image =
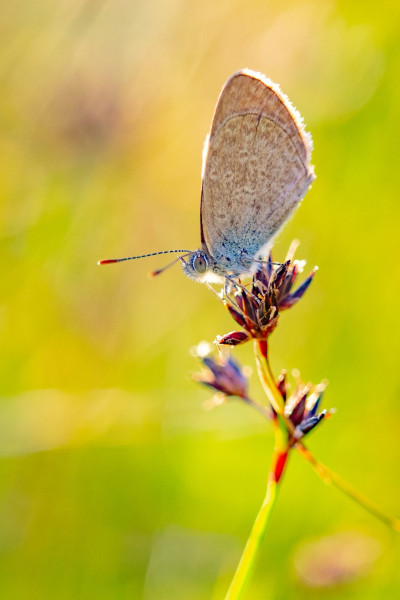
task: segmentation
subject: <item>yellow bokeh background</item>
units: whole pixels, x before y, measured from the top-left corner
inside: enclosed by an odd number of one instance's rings
[[[38,3],[5,0],[0,11],[1,51],[0,142],[1,301],[0,506],[0,598],[5,599],[93,599],[198,600],[223,598],[263,495],[273,440],[269,425],[237,401],[205,412],[203,404],[211,394],[190,380],[199,363],[189,350],[201,340],[212,340],[235,326],[207,288],[184,278],[178,265],[152,281],[145,274],[167,262],[164,256],[100,269],[95,263],[101,258],[199,246],[199,201],[202,146],[221,87],[230,74],[243,67],[259,70],[278,83],[301,112],[314,139],[315,184],[276,242],[273,256],[282,261],[293,237],[301,240],[298,256],[321,268],[302,302],[283,316],[270,342],[273,370],[299,368],[305,381],[330,380],[324,403],[338,413],[309,437],[312,452],[391,514],[400,515],[399,375],[400,327],[398,308],[399,191],[400,53],[400,7],[396,2],[290,1],[97,0],[43,0]],[[395,535],[344,496],[327,486],[294,454],[282,488],[248,597],[255,600],[321,597],[372,600],[397,596],[399,587],[399,541]],[[373,542],[376,552],[345,582],[335,581],[316,591],[296,566],[304,544],[345,532]],[[235,349],[235,356],[246,365],[253,362],[250,346]],[[261,401],[261,391],[254,377],[252,392]]]

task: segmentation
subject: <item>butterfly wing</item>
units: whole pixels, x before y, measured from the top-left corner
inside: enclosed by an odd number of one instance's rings
[[[300,116],[277,86],[260,74],[245,70],[236,73],[227,81],[219,97],[203,159],[203,175],[201,209],[201,233],[203,247],[220,267],[220,271],[243,273],[248,270],[252,260],[278,231],[299,203],[314,179],[310,158],[312,146],[311,137],[305,132]]]

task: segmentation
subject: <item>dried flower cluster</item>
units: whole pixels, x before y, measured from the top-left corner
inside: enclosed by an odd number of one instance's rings
[[[306,385],[297,377],[296,387],[289,396],[289,387],[286,377],[286,372],[283,370],[277,382],[277,387],[284,401],[284,414],[290,421],[294,428],[290,436],[290,445],[298,441],[318,425],[324,417],[333,413],[325,410],[319,413],[317,412],[321,402],[327,383],[323,382],[315,386],[308,384]]]
[[[248,379],[245,375],[240,367],[232,357],[226,357],[221,354],[216,358],[209,356],[203,357],[202,361],[206,369],[195,377],[197,381],[212,388],[221,393],[227,396],[235,396],[244,399],[248,399],[247,389],[248,385]]]
[[[256,340],[265,360],[265,368],[269,370],[267,340],[277,325],[280,312],[294,306],[302,297],[312,282],[316,269],[296,288],[296,283],[305,263],[293,260],[293,252],[289,251],[290,255],[283,264],[273,263],[271,254],[266,261],[260,262],[260,266],[253,276],[250,289],[238,285],[228,296],[223,297],[223,303],[233,318],[242,328],[216,338],[216,343],[221,346],[236,346],[252,339]],[[279,395],[280,399],[278,404],[282,406],[282,416],[285,420],[288,443],[288,448],[292,446],[318,425],[331,411],[317,412],[327,383],[322,383],[316,386],[305,384],[298,379],[295,388],[290,392],[285,371],[279,377],[275,382],[270,372],[270,385],[274,388],[271,393]],[[276,410],[257,403],[248,396],[248,381],[241,367],[229,356],[221,352],[218,357],[207,356],[202,358],[205,369],[195,377],[197,381],[212,388],[228,397],[235,396],[260,409],[273,418],[277,417]]]
[[[236,288],[233,297],[224,298],[224,303],[231,315],[245,331],[234,331],[216,338],[217,343],[234,346],[252,339],[266,340],[276,327],[280,311],[290,308],[300,300],[312,282],[316,269],[314,269],[303,283],[297,289],[292,290],[302,269],[302,263],[291,259],[280,265],[273,264],[270,255],[268,260],[262,264],[254,275],[250,292],[244,287]]]

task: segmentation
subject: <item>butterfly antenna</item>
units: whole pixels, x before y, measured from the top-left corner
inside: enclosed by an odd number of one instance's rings
[[[162,273],[169,268],[179,261],[185,262],[184,258],[193,253],[188,251],[187,254],[182,255],[184,256],[179,256],[178,258],[174,260],[170,263],[163,267],[157,270],[153,271],[149,273],[149,277],[155,277],[160,274]]]
[[[98,265],[112,264],[115,263],[131,260],[144,258],[157,255],[171,253],[181,253],[190,254],[193,252],[189,250],[165,250],[167,251],[162,251],[135,256],[121,258],[113,259],[106,259],[98,261]]]

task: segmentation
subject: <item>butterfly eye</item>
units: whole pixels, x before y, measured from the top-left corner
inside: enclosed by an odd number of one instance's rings
[[[193,267],[196,272],[200,274],[202,274],[206,272],[208,268],[208,261],[206,257],[203,253],[197,253],[194,258],[193,261]]]

